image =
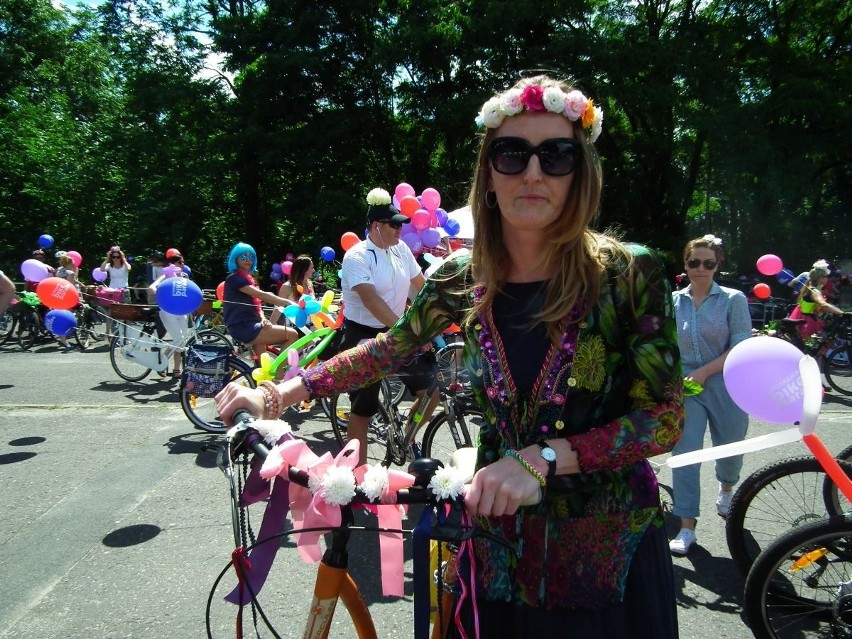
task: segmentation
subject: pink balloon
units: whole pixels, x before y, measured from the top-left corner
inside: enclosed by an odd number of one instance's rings
[[[288,261],[292,261],[295,257],[293,253],[288,252],[285,256],[285,260]]]
[[[293,264],[291,260],[286,260],[281,263],[281,270],[283,274],[288,275],[290,274],[292,269]]]
[[[773,254],[767,254],[759,257],[756,263],[757,269],[762,275],[773,276],[777,274],[782,270],[783,266],[781,258]]]
[[[396,186],[394,193],[394,196],[400,204],[405,196],[414,196],[415,192],[414,188],[410,185],[406,183],[401,183]]]
[[[94,281],[98,282],[102,282],[106,280],[107,276],[107,272],[103,271],[98,267],[95,267],[92,272],[92,277]]]
[[[439,193],[435,188],[425,188],[421,195],[421,202],[424,208],[430,211],[433,211],[439,207],[441,202],[441,197]]]
[[[31,282],[39,282],[48,277],[50,273],[48,265],[36,259],[30,259],[23,261],[20,267],[21,272],[25,279]]]
[[[422,231],[429,228],[430,218],[429,212],[424,209],[417,209],[411,217],[411,225],[418,231]]]
[[[68,251],[66,255],[72,260],[73,265],[78,269],[82,263],[83,259],[80,253],[72,250],[73,251]]]
[[[799,370],[799,361],[805,355],[790,343],[775,337],[760,336],[746,339],[731,350],[724,363],[723,374],[724,383],[733,401],[748,414],[764,421],[782,424],[792,424],[802,419],[804,398],[802,379]]]

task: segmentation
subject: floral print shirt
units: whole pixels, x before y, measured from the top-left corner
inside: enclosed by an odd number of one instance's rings
[[[432,338],[453,323],[466,326],[464,358],[475,396],[487,417],[478,438],[478,467],[502,458],[507,448],[518,449],[552,437],[566,437],[577,454],[581,473],[558,476],[548,483],[542,504],[522,508],[516,516],[481,518],[480,525],[515,545],[518,554],[490,540],[476,541],[477,591],[487,598],[543,607],[600,609],[622,600],[630,559],[649,525],[662,526],[658,485],[647,458],[670,451],[679,438],[683,423],[683,383],[670,289],[661,262],[650,249],[632,244],[633,266],[613,265],[602,275],[600,299],[588,313],[569,308],[560,344],[551,345],[533,390],[521,393],[515,386],[490,312],[465,325],[463,319],[482,290],[471,282],[467,256],[451,260],[429,279],[404,317],[387,332],[301,374],[312,397],[330,395],[361,387],[395,370]]]

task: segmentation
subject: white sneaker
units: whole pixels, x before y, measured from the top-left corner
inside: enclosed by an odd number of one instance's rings
[[[681,529],[677,536],[669,542],[670,552],[679,555],[686,555],[697,539],[694,529],[682,528]]]
[[[727,517],[729,512],[734,490],[725,491],[720,488],[716,502],[715,502],[718,514],[723,517]]]

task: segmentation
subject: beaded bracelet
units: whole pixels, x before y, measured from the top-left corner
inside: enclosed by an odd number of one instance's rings
[[[266,380],[261,383],[259,387],[263,394],[265,407],[264,412],[265,416],[270,419],[277,419],[282,414],[282,401],[276,385],[271,380]]]
[[[534,476],[542,487],[546,487],[546,477],[540,472],[523,456],[518,451],[511,449],[506,449],[504,456],[508,456],[514,459],[524,467],[528,472]]]

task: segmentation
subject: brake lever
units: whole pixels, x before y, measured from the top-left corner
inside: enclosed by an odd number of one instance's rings
[[[474,538],[480,538],[487,539],[505,547],[513,552],[516,556],[520,556],[517,545],[476,525],[468,526],[463,524],[464,505],[462,499],[451,501],[451,507],[449,513],[438,513],[436,520],[430,528],[430,538],[452,544],[459,544],[464,541]]]

